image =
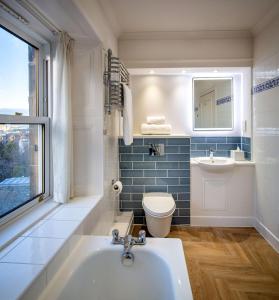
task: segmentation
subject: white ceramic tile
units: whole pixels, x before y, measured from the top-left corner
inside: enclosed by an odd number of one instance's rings
[[[4,245],[12,240],[17,236],[19,236],[28,228],[34,224],[40,219],[44,218],[44,217],[48,212],[53,210],[59,204],[52,202],[54,201],[49,200],[37,206],[29,212],[24,215],[20,218],[19,218],[1,230],[0,235],[0,246]]]
[[[253,139],[254,159],[256,163],[256,223],[260,231],[272,245],[279,245],[279,207],[278,203],[279,189],[278,185],[279,169],[279,109],[279,86],[253,95],[253,103],[254,111],[253,115],[254,121],[254,135]],[[279,28],[279,19],[277,18],[264,30],[255,38],[254,65],[253,79],[254,83],[260,83],[265,80],[279,76],[279,44],[277,36]]]
[[[84,219],[90,211],[90,208],[86,207],[87,208],[73,207],[69,207],[63,206],[61,210],[60,210],[56,213],[50,216],[49,219],[56,220],[74,220],[79,221]]]
[[[29,234],[37,228],[41,226],[46,220],[42,220],[40,221],[30,228],[21,234],[21,236],[25,237],[31,235]]]
[[[21,295],[32,280],[38,276],[41,271],[42,271],[43,267],[38,265],[20,264],[0,263],[0,298],[4,300],[12,300],[16,299]]]
[[[70,241],[67,241],[55,256],[49,264],[48,263],[46,274],[47,272],[47,277],[46,279],[48,283],[53,277],[54,277],[56,273],[62,265],[66,259],[69,255],[71,249],[70,246],[71,245]]]
[[[101,195],[93,195],[95,196],[90,196],[76,197],[64,205],[66,207],[93,207],[97,204],[101,197]]]
[[[21,242],[24,240],[24,237],[20,237],[18,238],[6,247],[4,248],[0,251],[0,259],[4,257],[6,255]]]
[[[45,220],[41,225],[36,227],[32,232],[32,229],[29,233],[29,237],[36,237],[55,238],[67,238],[75,231],[79,224],[79,222],[77,221],[69,221],[49,220]]]
[[[56,208],[50,213],[43,217],[45,218],[42,219],[49,219],[54,215],[58,213],[64,206],[65,205],[60,205]]]
[[[37,238],[27,237],[20,243],[0,260],[0,262],[20,263],[31,264],[45,264],[49,261],[62,245],[64,241],[63,239],[38,238]]]

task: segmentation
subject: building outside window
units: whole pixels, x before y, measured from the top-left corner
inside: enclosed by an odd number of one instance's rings
[[[44,51],[40,44],[30,38],[27,40],[25,34],[23,38],[19,32],[14,32],[5,26],[0,26],[0,221],[12,214],[16,214],[46,198],[49,196],[49,121],[47,114],[47,93],[48,61]]]

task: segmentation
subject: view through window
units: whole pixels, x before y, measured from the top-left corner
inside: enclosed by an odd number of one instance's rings
[[[41,175],[42,171],[42,160],[41,156],[42,140],[42,132],[41,125],[17,125],[0,124],[0,216],[5,215],[11,211],[27,202],[42,193]]]
[[[44,124],[34,124],[34,117],[38,117],[38,97],[37,93],[38,75],[38,49],[23,40],[0,26],[0,218],[35,198],[43,192],[43,160],[44,128]],[[7,116],[11,116],[8,123],[1,122],[1,116]]]

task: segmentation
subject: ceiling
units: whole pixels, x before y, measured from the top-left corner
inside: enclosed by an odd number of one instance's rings
[[[94,31],[90,25],[86,20],[79,10],[77,9],[75,4],[70,0],[34,0],[22,1],[15,0],[24,4],[26,2],[33,7],[34,7],[44,15],[46,15],[48,20],[55,25],[55,26],[68,32],[70,36],[77,40],[79,39],[90,40],[98,41],[98,38]]]
[[[274,10],[278,8],[279,0],[98,0],[116,34],[119,36],[132,32],[138,33],[141,32],[171,32],[200,31],[233,30],[254,31],[263,22],[268,18],[274,17]]]

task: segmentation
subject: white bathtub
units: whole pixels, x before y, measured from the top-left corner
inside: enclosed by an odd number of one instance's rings
[[[192,294],[187,270],[181,241],[178,239],[147,239],[147,244],[143,246],[135,246],[131,249],[135,256],[135,260],[133,266],[122,266],[121,261],[122,245],[111,245],[111,237],[83,236],[79,243],[51,281],[41,296],[39,300],[90,300],[181,300],[192,299]]]

